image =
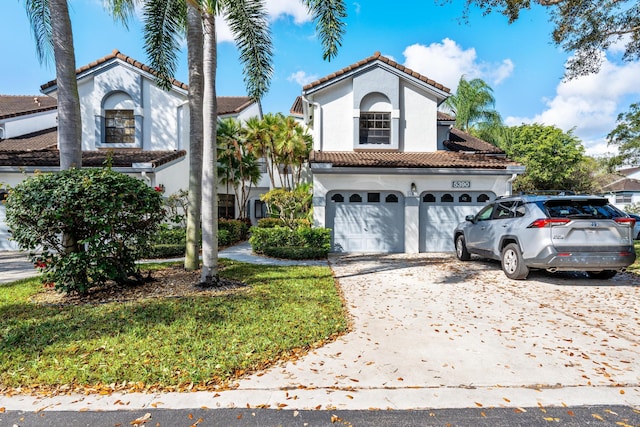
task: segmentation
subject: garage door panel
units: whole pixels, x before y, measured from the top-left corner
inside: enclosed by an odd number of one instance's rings
[[[345,197],[338,197],[339,202],[332,201],[332,196],[327,196],[330,201],[327,211],[327,224],[332,230],[332,240],[333,250],[337,252],[404,252],[404,203],[399,201],[394,203],[386,202],[384,195],[390,192],[383,193],[378,202],[371,203],[363,202],[349,202],[350,198],[345,196],[352,194],[344,192]],[[367,193],[361,192],[361,200],[366,200]],[[392,199],[399,200],[400,196]]]
[[[419,248],[420,252],[454,252],[453,229],[469,215],[477,213],[486,203],[488,196],[491,200],[496,197],[490,192],[432,192],[427,194],[434,197],[421,196],[420,211],[420,237]]]

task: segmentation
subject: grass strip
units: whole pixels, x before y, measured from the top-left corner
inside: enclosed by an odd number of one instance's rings
[[[206,296],[153,299],[92,305],[43,306],[31,302],[31,297],[43,289],[37,278],[0,285],[0,389],[58,389],[99,388],[109,384],[112,389],[180,390],[216,388],[243,373],[265,367],[277,360],[291,356],[301,349],[312,347],[347,330],[347,321],[341,298],[329,267],[291,266],[261,266],[220,259],[220,276],[249,284],[242,290],[214,297]]]

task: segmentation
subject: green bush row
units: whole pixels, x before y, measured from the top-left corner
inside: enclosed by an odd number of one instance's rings
[[[295,230],[281,226],[277,226],[270,228],[252,227],[249,241],[252,245],[253,251],[259,254],[263,254],[274,256],[274,252],[278,252],[277,256],[283,258],[300,259],[303,254],[312,258],[319,258],[326,257],[330,250],[330,230],[323,228],[316,228],[300,227]]]
[[[281,226],[285,226],[285,224],[281,218],[270,217],[268,218],[263,218],[258,220],[258,228],[272,228]],[[306,227],[310,229],[311,225],[308,219],[295,219],[294,222],[297,227]]]
[[[153,245],[144,258],[164,258],[181,257],[185,255],[186,249],[186,229],[179,227],[171,227],[165,224],[160,228],[155,236]],[[244,220],[236,220],[220,219],[218,225],[218,247],[228,246],[247,239],[250,227]]]

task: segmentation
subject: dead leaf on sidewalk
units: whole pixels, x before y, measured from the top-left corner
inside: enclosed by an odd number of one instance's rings
[[[151,415],[150,413],[147,413],[143,416],[138,418],[131,422],[130,423],[131,425],[135,425],[137,426],[145,424],[145,423],[151,419]]]

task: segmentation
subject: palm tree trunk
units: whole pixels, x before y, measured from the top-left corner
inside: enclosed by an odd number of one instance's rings
[[[200,265],[199,256],[201,228],[200,224],[202,195],[203,142],[203,41],[202,16],[197,6],[187,0],[187,40],[189,79],[190,140],[189,157],[189,188],[188,197],[189,205],[187,213],[186,250],[184,266],[186,270],[190,271],[198,269]]]
[[[217,125],[217,107],[215,83],[216,79],[216,72],[217,52],[215,26],[215,16],[212,11],[203,11],[204,27],[204,99],[203,104],[204,134],[202,192],[202,221],[203,249],[203,263],[200,280],[200,284],[204,286],[214,286],[218,284],[218,227],[217,220],[218,206],[216,186],[217,182],[217,145],[216,141]]]
[[[68,8],[67,0],[49,0],[49,7],[56,72],[58,115],[58,143],[60,158],[60,170],[65,170],[82,167],[81,116],[75,68],[75,55],[71,23]],[[62,242],[66,253],[80,252],[82,248],[74,235],[65,232],[62,237]]]
[[[71,23],[69,15],[67,0],[49,0],[49,11],[51,20],[53,43],[56,72],[58,111],[58,141],[60,156],[60,170],[66,170],[75,167],[79,169],[82,165],[81,120],[79,99],[76,76],[75,57]]]

